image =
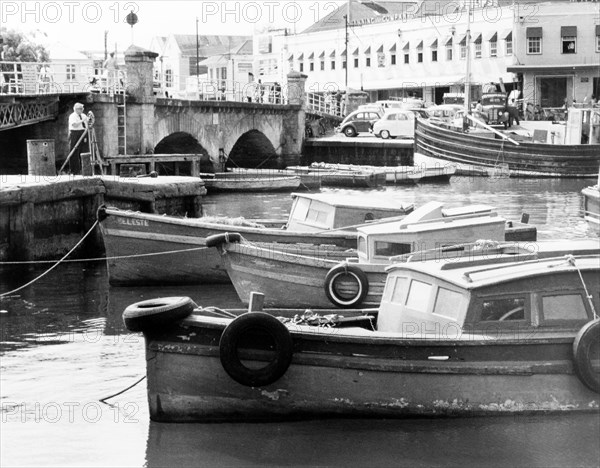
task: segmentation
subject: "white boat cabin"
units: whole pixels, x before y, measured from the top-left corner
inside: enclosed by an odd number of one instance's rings
[[[471,339],[493,339],[510,337],[533,338],[547,332],[574,333],[600,310],[600,255],[558,257],[514,263],[497,263],[492,259],[485,265],[469,261],[449,262],[432,261],[398,264],[388,267],[388,275],[377,320],[377,331],[384,333],[400,333],[407,337],[456,340]]]
[[[505,241],[506,220],[495,212],[492,207],[484,205],[473,205],[456,208],[444,208],[443,204],[438,202],[429,202],[406,216],[403,220],[386,223],[379,223],[369,226],[358,228],[358,263],[388,263],[389,257],[406,254],[411,252],[431,249],[484,239],[495,241]]]
[[[287,230],[312,232],[318,230],[330,230],[359,225],[384,218],[395,217],[403,217],[412,212],[414,208],[414,204],[402,203],[381,197],[361,197],[342,195],[331,193],[307,194],[292,193],[293,202],[287,225]]]

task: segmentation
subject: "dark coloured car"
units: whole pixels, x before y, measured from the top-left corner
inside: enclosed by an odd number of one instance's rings
[[[357,110],[348,115],[342,122],[338,128],[339,131],[343,133],[348,137],[354,137],[358,135],[358,133],[365,132],[369,132],[372,127],[373,123],[379,120],[383,114],[374,110],[365,111],[363,110]]]

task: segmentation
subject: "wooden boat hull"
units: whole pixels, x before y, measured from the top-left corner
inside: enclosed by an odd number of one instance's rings
[[[300,175],[318,175],[321,181],[322,186],[342,187],[375,188],[385,185],[386,181],[386,176],[385,172],[380,170],[376,171],[340,170],[312,167],[304,167],[296,166],[288,169]]]
[[[253,192],[292,191],[296,189],[300,186],[301,180],[299,176],[271,177],[237,177],[233,176],[229,178],[220,177],[203,179],[205,184],[206,189],[210,192]]]
[[[280,380],[262,387],[247,386],[234,381],[224,369],[220,359],[219,341],[224,328],[230,321],[226,319],[203,319],[193,316],[168,329],[145,334],[150,417],[153,421],[180,422],[239,421],[326,417],[396,417],[419,416],[436,417],[598,411],[599,396],[580,382],[573,369],[572,354],[573,336],[540,339],[532,336],[496,336],[431,340],[392,337],[365,331],[362,335],[344,330],[288,325],[294,348],[291,364]],[[249,349],[245,365],[263,365]],[[283,315],[278,311],[269,311],[275,315]]]
[[[110,209],[106,209],[101,217],[100,227],[104,241],[108,266],[109,282],[114,285],[226,283],[230,282],[217,249],[206,247],[205,241],[208,236],[234,231],[242,234],[246,239],[257,242],[300,244],[330,245],[345,249],[356,248],[356,233],[343,231],[316,233],[287,231],[282,229],[252,227],[227,224],[208,223],[199,218],[178,218]]]
[[[527,142],[520,142],[519,147],[512,143],[461,132],[426,122],[418,118],[416,122],[414,147],[416,153],[441,160],[455,163],[485,172],[494,171],[499,165],[506,165],[511,177],[596,177],[600,163],[600,145],[557,145]]]
[[[222,260],[239,297],[243,303],[248,304],[252,292],[257,291],[265,295],[265,306],[270,307],[303,308],[330,308],[334,306],[325,294],[325,284],[327,273],[344,259],[335,260],[319,257],[299,256],[285,251],[277,246],[265,247],[257,247],[244,244],[227,244]],[[379,307],[386,278],[385,268],[389,265],[361,265],[360,268],[366,273],[369,283],[367,295],[360,307]],[[354,283],[347,285],[351,291],[355,288]]]

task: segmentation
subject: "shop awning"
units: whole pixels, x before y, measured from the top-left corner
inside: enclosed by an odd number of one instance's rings
[[[367,55],[371,54],[371,48],[370,46],[365,50],[364,54]]]
[[[420,41],[419,41],[416,48],[418,49],[422,49],[423,47],[423,40],[422,40]]]
[[[335,58],[336,56],[336,52],[334,49],[329,56],[331,58]]]
[[[453,36],[451,35],[446,37],[445,37],[443,41],[443,44],[447,46],[448,45],[452,45],[453,41]]]
[[[564,74],[568,73],[573,74],[578,70],[600,70],[600,65],[596,64],[571,64],[569,65],[515,65],[506,67],[508,72],[519,73],[526,71],[551,75],[558,74]]]
[[[341,54],[342,57],[346,57],[347,55],[347,51],[345,48]]]
[[[310,60],[314,59],[314,53],[311,53],[308,58]]]
[[[319,56],[320,60],[321,59],[325,57],[325,52],[323,51]]]
[[[384,51],[383,45],[382,45],[377,49],[377,53],[383,53]]]
[[[481,44],[482,40],[482,34],[480,33],[473,33],[471,37],[472,37],[472,42],[476,44]]]
[[[430,38],[427,42],[431,48],[437,48],[438,46],[438,38],[436,37],[434,38]]]
[[[507,41],[512,40],[512,29],[508,29],[501,32],[500,38]]]
[[[526,28],[526,37],[529,38],[542,38],[543,36],[543,28],[541,27],[530,27]]]
[[[485,37],[487,41],[492,42],[496,42],[497,40],[498,35],[497,32],[489,32]]]
[[[566,36],[568,37],[577,36],[577,26],[562,26],[561,29],[561,37],[565,37]]]
[[[353,51],[353,56],[358,56],[359,54],[359,48],[356,48],[354,52]]]
[[[462,34],[458,36],[457,41],[459,45],[465,45],[466,43],[466,34]]]
[[[410,45],[410,41],[405,41],[403,46],[402,49],[403,50],[407,51],[408,49],[409,51]]]
[[[294,55],[292,54],[288,57],[288,61],[293,61],[294,59]]]
[[[595,34],[596,36],[600,36],[600,24],[599,24],[595,26]]]
[[[301,61],[302,60],[304,59],[304,54],[302,53],[298,56],[297,60]]]
[[[391,52],[396,52],[396,43],[394,43],[392,47],[388,50]]]

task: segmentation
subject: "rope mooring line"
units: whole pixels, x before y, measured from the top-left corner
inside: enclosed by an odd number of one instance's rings
[[[0,294],[0,298],[13,294],[29,286],[37,281],[46,275],[50,272],[60,264],[74,251],[78,248],[81,244],[96,227],[99,223],[97,219],[89,230],[85,234],[77,243],[76,245],[51,267],[47,270],[32,280],[16,289]]]
[[[114,394],[105,397],[101,399],[99,399],[99,401],[108,405],[108,404],[110,404],[105,401],[107,400],[120,395],[124,393],[137,385],[141,382],[147,377],[143,376],[134,383],[133,384],[118,392]]]
[[[209,247],[196,247],[194,248],[175,250],[160,252],[155,252],[140,254],[124,255],[120,256],[102,257],[89,258],[79,259],[63,260],[62,263],[81,263],[97,261],[101,261],[123,259],[145,257],[166,255],[184,252],[189,252],[209,249]],[[54,263],[57,260],[39,260],[35,261],[16,261],[0,262],[0,265],[15,265],[38,264]]]

